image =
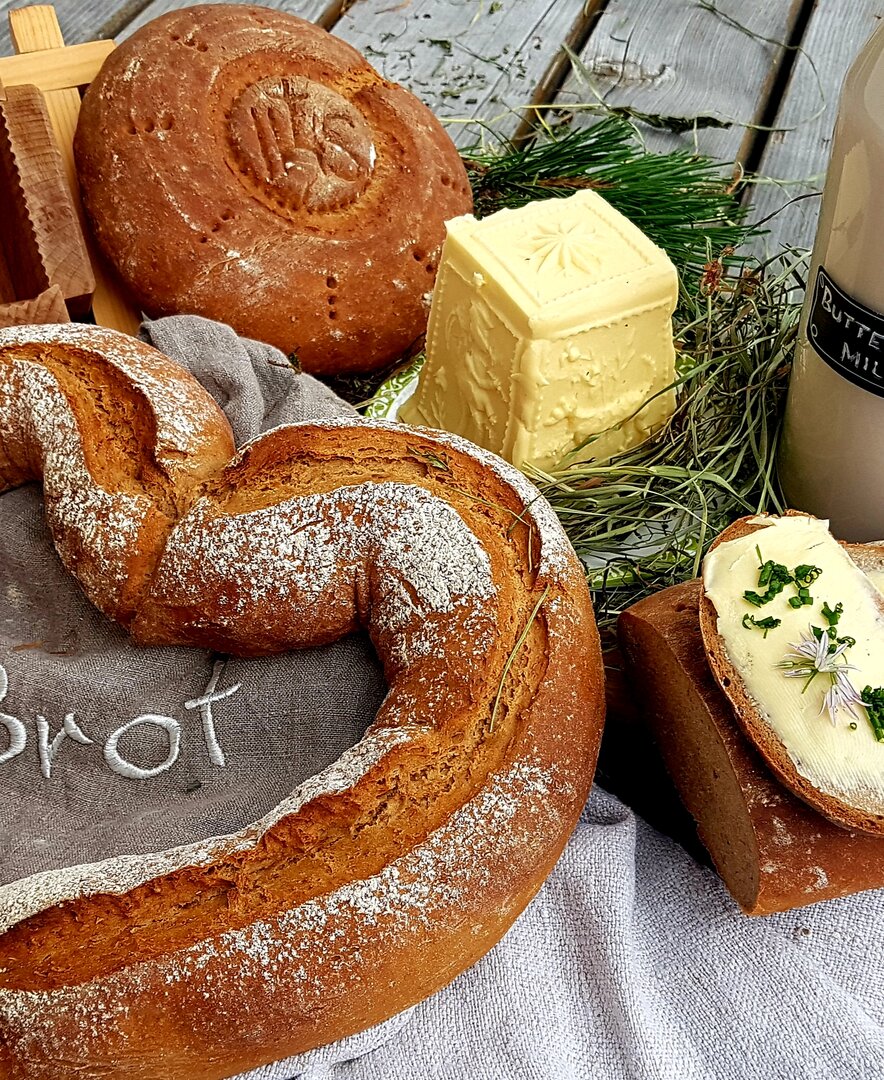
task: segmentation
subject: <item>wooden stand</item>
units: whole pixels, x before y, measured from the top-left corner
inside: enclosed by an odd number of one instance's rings
[[[71,46],[65,46],[54,8],[50,5],[37,5],[10,11],[9,20],[16,56],[0,57],[0,96],[6,97],[5,88],[27,85],[35,86],[42,92],[48,117],[61,157],[72,204],[82,230],[95,278],[92,312],[96,323],[129,333],[136,334],[140,321],[140,315],[131,304],[111,268],[106,265],[92,239],[79,196],[73,152],[73,140],[80,108],[80,88],[90,83],[115,45],[110,39]]]
[[[91,307],[95,283],[88,253],[66,177],[64,164],[56,143],[41,92],[31,84],[5,88],[6,98],[0,101],[0,183],[5,194],[4,212],[0,218],[0,244],[4,265],[0,293],[3,301],[29,301],[55,286],[59,291],[72,315],[86,315]]]
[[[59,285],[53,285],[32,299],[13,301],[0,305],[0,327],[69,322],[68,310]]]

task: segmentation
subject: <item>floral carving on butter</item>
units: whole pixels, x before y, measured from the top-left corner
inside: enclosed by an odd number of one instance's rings
[[[579,273],[594,276],[601,270],[600,247],[597,235],[583,221],[568,222],[540,223],[534,231],[517,245],[517,249],[539,276],[552,273]]]

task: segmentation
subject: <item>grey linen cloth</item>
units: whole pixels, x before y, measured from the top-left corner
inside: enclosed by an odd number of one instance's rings
[[[884,892],[874,892],[760,920],[742,917],[715,876],[597,787],[561,860],[529,908],[497,948],[435,997],[369,1032],[248,1074],[247,1080],[506,1080],[684,1080],[868,1078],[884,1075],[884,946]],[[90,610],[57,564],[40,518],[39,492],[25,488],[0,499],[0,661],[8,668],[8,693],[0,708],[32,721],[37,712],[52,716],[50,738],[65,712],[79,705],[78,719],[96,744],[137,713],[168,713],[182,721],[182,752],[175,767],[150,780],[135,809],[119,792],[129,783],[99,767],[93,746],[65,742],[52,763],[60,794],[43,816],[54,824],[42,831],[21,817],[20,798],[40,777],[36,751],[21,755],[0,772],[0,872],[8,879],[46,866],[95,857],[96,845],[111,844],[116,851],[163,846],[219,827],[234,828],[354,742],[373,716],[384,689],[371,648],[358,636],[325,649],[260,661],[225,661],[191,650],[132,650],[122,633]],[[281,354],[204,320],[182,317],[147,324],[146,334],[159,348],[188,365],[230,416],[238,442],[280,422],[347,413],[349,408],[312,378],[294,375]],[[203,693],[215,673],[217,692],[241,683],[237,693],[214,703],[214,724],[227,761],[223,770],[212,765],[198,719],[181,704]],[[131,759],[162,759],[165,744],[147,742],[148,729],[122,747]],[[88,819],[97,799],[114,798],[101,828]],[[232,716],[249,717],[248,738],[231,722]],[[178,815],[159,812],[174,794]],[[13,839],[20,825],[29,841]]]

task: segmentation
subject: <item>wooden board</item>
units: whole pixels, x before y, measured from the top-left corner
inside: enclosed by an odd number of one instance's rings
[[[43,97],[35,86],[5,87],[6,100],[0,101],[0,184],[3,194],[4,211],[0,217],[0,244],[13,290],[3,300],[31,300],[54,285],[59,288],[72,313],[85,316],[90,309],[95,280],[66,175],[62,156],[56,144]]]
[[[123,39],[148,22],[166,12],[192,6],[191,0],[154,0],[146,4],[140,12],[116,34],[118,41]],[[331,0],[261,0],[262,6],[283,10],[312,21],[319,21],[331,6]],[[229,3],[242,2],[242,0],[212,0],[216,3]]]
[[[772,134],[760,164],[759,175],[771,179],[755,189],[752,198],[756,220],[778,212],[766,226],[771,232],[758,244],[763,253],[778,250],[782,246],[810,247],[813,242],[819,209],[819,198],[805,199],[793,206],[786,206],[794,197],[821,189],[831,147],[830,143],[842,81],[851,63],[884,15],[884,0],[855,0],[842,4],[830,2],[816,6],[802,45],[812,59],[817,73],[805,57],[798,57],[775,122],[783,130]]]
[[[55,48],[27,50],[21,54],[0,58],[0,80],[4,86],[9,87],[38,84],[45,93],[88,85],[105,59],[115,47],[112,41],[102,40],[73,45],[57,52]]]
[[[61,290],[56,284],[31,299],[15,301],[8,303],[0,304],[0,328],[21,325],[28,325],[52,323],[64,323],[70,321],[68,311]]]
[[[477,143],[484,132],[473,120],[484,120],[497,132],[511,136],[519,127],[538,84],[561,51],[562,42],[588,18],[593,5],[581,0],[420,0],[359,0],[347,9],[333,31],[359,49],[388,78],[402,84],[419,96],[448,126],[449,133],[460,146]]]
[[[760,122],[784,48],[771,42],[787,41],[800,10],[802,0],[717,0],[718,12],[708,10],[694,0],[610,0],[580,56],[581,66],[568,78],[557,101],[568,103],[591,103],[600,101],[613,106],[624,106],[649,114],[684,118],[709,117],[732,126],[725,128],[697,126],[679,135],[641,126],[648,148],[659,152],[679,147],[694,149],[730,163],[745,157],[753,137],[744,125]],[[591,123],[594,113],[575,114],[575,123]],[[735,26],[728,16],[752,30],[754,37]],[[833,8],[839,0],[827,0]]]

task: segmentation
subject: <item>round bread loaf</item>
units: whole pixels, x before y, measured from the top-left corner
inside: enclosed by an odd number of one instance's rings
[[[198,6],[165,14],[143,27],[111,54],[84,96],[75,142],[77,168],[84,201],[99,245],[140,304],[151,316],[190,312],[230,323],[241,333],[297,354],[305,369],[322,374],[379,368],[401,356],[423,332],[446,220],[471,209],[472,200],[465,170],[453,143],[427,108],[405,89],[385,81],[354,48],[301,18],[260,7],[227,4]]]
[[[63,326],[0,331],[0,489],[42,479],[48,522],[60,555],[94,603],[144,643],[190,644],[254,655],[328,642],[361,626],[368,630],[384,668],[390,692],[362,741],[250,826],[234,833],[143,856],[127,855],[44,873],[0,887],[0,1075],[31,1080],[77,1075],[132,1080],[205,1080],[229,1076],[361,1030],[438,990],[499,940],[551,870],[583,807],[595,764],[605,703],[600,647],[583,572],[553,512],[517,470],[459,438],[380,422],[344,420],[280,427],[256,439],[225,465],[232,446],[227,422],[203,389],[174,363],[131,338],[98,328]]]

